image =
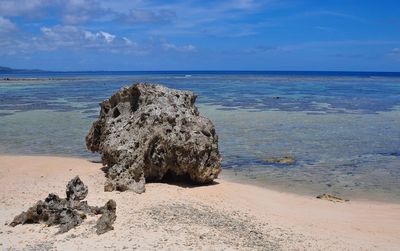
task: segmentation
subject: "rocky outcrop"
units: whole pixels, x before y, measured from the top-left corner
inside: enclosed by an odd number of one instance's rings
[[[195,105],[196,96],[193,92],[177,90],[154,84],[136,84],[129,87],[125,87],[100,104],[101,109],[99,119],[94,122],[86,139],[86,143],[88,150],[102,153],[102,161],[106,168],[107,183],[105,185],[105,191],[120,190],[118,191],[132,190],[138,193],[144,192],[145,181],[160,181],[171,178],[184,179],[201,184],[210,183],[217,177],[221,170],[221,159],[218,148],[218,137],[211,121],[200,115]]]
[[[77,175],[67,185],[66,193],[68,198],[62,198],[52,193],[43,201],[39,201],[33,206],[26,211],[16,216],[10,224],[10,226],[16,226],[20,224],[24,224],[43,223],[49,226],[54,225],[58,225],[59,229],[58,233],[64,233],[77,226],[80,225],[87,216],[86,214],[94,215],[98,214],[102,214],[95,227],[98,234],[101,234],[113,229],[112,225],[116,218],[116,204],[114,200],[109,200],[103,207],[89,206],[87,202],[81,200],[85,199],[88,193],[88,189]]]

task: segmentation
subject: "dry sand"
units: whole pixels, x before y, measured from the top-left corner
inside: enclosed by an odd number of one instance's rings
[[[155,183],[146,185],[146,192],[140,195],[130,192],[103,192],[104,176],[101,170],[101,164],[93,163],[83,159],[52,157],[0,156],[0,250],[155,250],[354,250],[400,250],[400,205],[374,202],[356,201],[338,203],[274,191],[254,186],[232,183],[219,178],[215,185],[196,187]],[[66,183],[77,174],[89,188],[88,202],[92,205],[103,205],[109,198],[117,201],[117,219],[114,225],[116,229],[98,237],[93,228],[98,217],[90,217],[81,225],[64,234],[55,235],[57,228],[44,226],[40,224],[11,227],[7,225],[15,216],[52,192],[64,197]]]

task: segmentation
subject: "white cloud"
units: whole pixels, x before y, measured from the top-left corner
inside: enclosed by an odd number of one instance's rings
[[[400,48],[398,47],[394,47],[396,48],[391,49],[389,53],[388,52],[388,56],[389,56],[394,59],[396,60],[400,60]]]
[[[83,31],[84,38],[90,41],[94,41],[96,39],[96,35],[93,33],[89,31]]]
[[[122,38],[125,42],[126,45],[132,45],[135,43],[133,42],[129,39],[125,37],[122,37]]]
[[[181,52],[195,52],[197,50],[195,46],[190,44],[181,46],[178,46],[174,44],[166,42],[163,42],[161,45],[161,47],[165,50],[169,51],[170,50]]]
[[[15,24],[8,19],[4,18],[5,17],[0,16],[0,33],[13,31],[17,28]]]
[[[260,0],[259,2],[251,0],[232,0],[230,1],[225,2],[227,3],[222,3],[220,6],[220,10],[222,11],[241,10],[253,10],[260,6]]]
[[[97,31],[89,30],[76,26],[66,25],[57,25],[53,26],[40,28],[40,34],[32,37],[28,34],[21,33],[10,36],[0,36],[0,55],[12,55],[10,54],[26,55],[37,52],[44,51],[97,51],[106,53],[125,54],[132,54],[137,55],[142,54],[146,54],[154,52],[159,52],[159,49],[166,51],[171,51],[180,53],[187,52],[192,52],[196,51],[196,47],[192,44],[188,44],[180,46],[170,43],[165,40],[156,40],[139,43],[125,36],[119,36],[110,32],[101,30]]]
[[[41,27],[42,36],[38,38],[44,43],[42,44],[47,44],[51,48],[66,47],[89,48],[93,48],[95,47],[100,48],[110,46],[119,46],[122,44],[127,45],[126,40],[115,35],[104,31],[93,32],[79,28],[80,27],[65,25],[67,26],[60,25],[50,27]],[[133,46],[133,43],[129,44]]]
[[[156,11],[143,9],[131,9],[127,15],[123,14],[121,15],[121,19],[126,22],[129,23],[137,24],[150,23],[164,23],[172,21],[176,16],[175,12],[171,10],[160,10]]]
[[[182,52],[183,51],[193,52],[197,50],[197,49],[194,45],[188,44],[190,45],[185,45],[182,47],[181,48]]]
[[[159,24],[163,27],[150,27],[147,34],[168,35],[179,33],[185,33],[207,35],[203,31],[206,27],[207,31],[218,30],[212,35],[221,36],[233,36],[230,34],[248,35],[254,34],[253,27],[245,27],[245,31],[233,32],[226,30],[225,26],[218,23],[219,21],[234,20],[240,19],[244,15],[249,15],[262,9],[266,6],[272,6],[279,0],[266,0],[262,1],[248,0],[230,0],[205,2],[200,0],[171,2],[166,1],[120,0],[116,1],[104,0],[0,0],[0,14],[6,17],[13,16],[18,16],[25,19],[29,22],[35,19],[35,22],[49,19],[56,20],[63,25],[87,25],[109,23],[119,23],[119,25],[127,26],[145,24]]]
[[[107,9],[102,7],[101,1],[91,0],[57,0],[64,2],[61,8],[62,18],[63,22],[67,24],[78,24],[86,22],[104,18],[104,16],[110,15],[114,14]]]
[[[106,32],[102,31],[101,31],[97,33],[96,36],[103,39],[108,43],[112,43],[116,37],[116,36]]]
[[[161,23],[168,22],[173,19],[176,15],[174,11],[170,9],[162,9],[144,6],[140,1],[129,1],[124,4],[122,9],[113,9],[107,6],[115,6],[107,1],[95,0],[0,0],[0,16],[13,17],[17,16],[34,18],[40,20],[50,17],[59,19],[63,24],[74,25],[96,21],[113,21],[122,20],[127,23],[133,24],[152,23]],[[155,3],[155,6],[160,5]]]
[[[169,42],[164,39],[157,39],[146,41],[142,43],[138,43],[125,36],[119,36],[103,30],[96,31],[80,28],[82,27],[67,25],[56,25],[48,27],[41,27],[39,35],[33,36],[22,33],[15,34],[12,36],[0,36],[0,55],[9,55],[13,54],[28,55],[28,54],[43,51],[60,51],[64,50],[79,51],[98,51],[107,53],[128,54],[146,54],[154,52],[167,51],[178,53],[196,52],[197,48],[192,44],[177,45]]]
[[[0,15],[7,16],[16,16],[27,15],[34,16],[46,3],[50,3],[52,1],[46,0],[1,0],[0,7]]]
[[[23,17],[28,17],[38,19],[44,19],[48,17],[60,19],[64,24],[74,24],[85,23],[85,22],[103,18],[109,14],[113,14],[107,9],[102,7],[101,1],[95,0],[0,0],[0,15],[10,17],[18,16]]]
[[[263,46],[258,46],[250,48],[245,49],[244,51],[245,53],[254,54],[267,53],[271,52],[284,51],[281,47],[277,46],[265,46],[261,45]]]
[[[94,33],[85,30],[83,31],[82,31],[84,38],[88,40],[93,42],[96,41],[103,41],[109,44],[113,42],[117,36],[109,33],[107,32],[101,31]],[[124,38],[121,39],[125,41],[126,41],[124,36]]]

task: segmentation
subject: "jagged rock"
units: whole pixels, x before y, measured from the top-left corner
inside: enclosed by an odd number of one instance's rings
[[[95,227],[96,229],[96,233],[98,234],[102,234],[109,231],[114,229],[114,227],[112,226],[116,219],[116,202],[113,200],[109,200],[102,209],[102,214],[98,221],[97,222]]]
[[[140,193],[145,191],[145,181],[160,181],[164,179],[173,178],[185,179],[200,184],[210,183],[217,177],[221,170],[221,159],[218,148],[218,137],[215,132],[214,126],[210,120],[200,115],[195,105],[196,95],[189,91],[181,91],[154,84],[136,84],[129,87],[125,87],[100,104],[101,109],[99,119],[94,122],[86,138],[86,143],[88,150],[102,153],[102,163],[107,166],[106,173],[107,181],[104,188],[105,191],[117,190],[121,191],[130,190]]]
[[[24,212],[14,218],[14,220],[9,224],[14,227],[19,224],[43,223],[49,226],[54,225],[59,225],[59,229],[58,233],[63,233],[68,231],[72,228],[82,223],[85,216],[77,210],[73,208],[68,200],[59,198],[56,194],[49,194],[45,201],[39,201],[33,206],[28,209],[27,212]]]
[[[87,201],[80,201],[85,199],[88,193],[88,188],[83,183],[77,175],[67,185],[66,193],[68,198],[62,198],[52,193],[43,201],[39,201],[33,206],[26,211],[16,216],[10,224],[10,226],[14,227],[20,224],[24,224],[43,223],[49,226],[54,225],[58,225],[59,229],[58,233],[64,233],[81,224],[86,217],[85,213],[93,215],[96,214],[106,214],[105,218],[114,220],[107,220],[107,231],[113,230],[112,225],[115,220],[116,205],[115,201],[110,200],[104,207],[90,206],[88,205]],[[110,210],[113,209],[114,216],[110,215]],[[106,232],[106,231],[95,231],[99,234]],[[95,229],[98,229],[97,224]]]
[[[344,199],[330,194],[324,193],[325,194],[318,195],[316,198],[324,200],[326,200],[334,202],[346,202],[350,201],[348,199]]]
[[[67,185],[66,193],[67,199],[68,200],[77,200],[79,201],[85,199],[88,193],[88,189],[86,185],[83,184],[83,183],[77,175],[76,177],[71,180]]]
[[[71,229],[81,224],[86,217],[86,215],[82,213],[80,213],[76,210],[69,208],[65,208],[60,211],[59,216],[59,221],[54,223],[59,224],[59,229],[58,233],[63,233],[67,232]]]

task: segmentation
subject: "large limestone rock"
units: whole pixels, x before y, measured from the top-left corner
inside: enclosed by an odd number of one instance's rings
[[[103,163],[106,167],[107,182],[104,187],[106,191],[118,190],[123,191],[128,189],[140,193],[144,192],[145,181],[159,181],[172,178],[184,179],[201,184],[210,183],[217,177],[221,170],[221,159],[218,148],[218,139],[212,121],[200,115],[195,105],[196,96],[193,92],[171,89],[161,85],[140,83],[122,89],[100,104],[101,109],[99,119],[94,122],[86,139],[87,148],[92,151],[101,153]]]

